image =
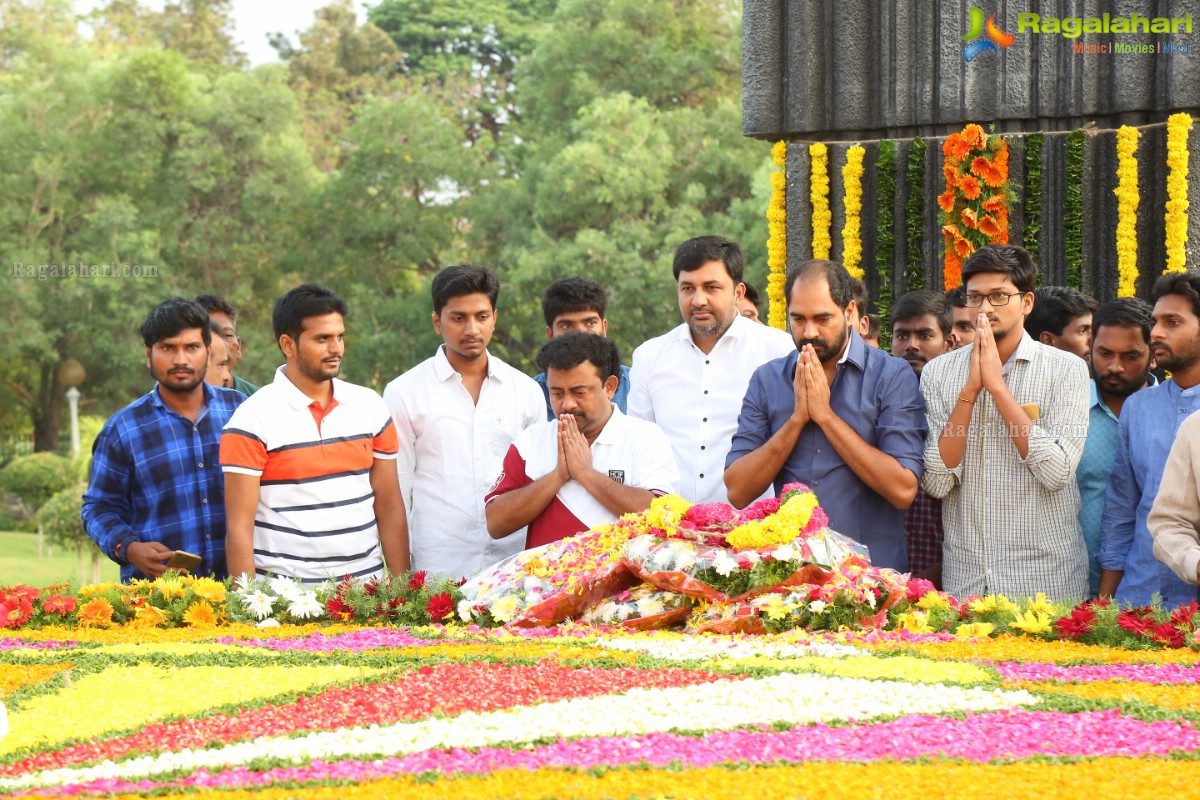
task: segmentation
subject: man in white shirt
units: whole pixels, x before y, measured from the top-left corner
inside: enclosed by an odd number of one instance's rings
[[[620,360],[617,345],[605,337],[583,332],[570,332],[553,339],[542,348],[537,362],[545,370],[552,406],[558,418],[526,429],[509,448],[501,474],[485,500],[489,533],[500,538],[528,525],[526,547],[537,547],[618,519],[621,514],[646,511],[654,497],[675,492],[679,474],[667,438],[655,424],[625,416],[612,400],[619,384]]]
[[[525,547],[523,530],[500,540],[488,535],[483,500],[500,469],[506,451],[522,430],[545,419],[545,400],[537,383],[486,351],[496,325],[499,282],[492,270],[471,266],[451,266],[435,275],[432,285],[433,307],[432,323],[445,342],[433,356],[392,381],[382,395],[395,422],[399,443],[397,467],[408,514],[413,569],[453,578],[468,577]]]
[[[683,324],[664,335],[645,342],[633,352],[628,415],[655,422],[669,438],[681,475],[679,493],[693,503],[728,502],[723,471],[750,377],[760,365],[793,352],[795,345],[787,332],[755,323],[739,314],[737,304],[744,294],[744,258],[737,244],[723,237],[710,235],[693,238],[683,243],[676,252],[673,268]]]

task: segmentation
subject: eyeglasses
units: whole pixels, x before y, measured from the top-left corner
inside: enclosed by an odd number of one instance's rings
[[[973,294],[966,294],[965,299],[966,307],[976,308],[981,307],[985,298],[993,308],[1009,304],[1011,298],[1015,296],[1019,296],[1026,293],[1018,291],[1019,292],[1008,293],[998,292],[987,295]]]

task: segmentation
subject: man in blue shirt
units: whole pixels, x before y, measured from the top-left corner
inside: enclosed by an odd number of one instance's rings
[[[604,336],[608,335],[606,314],[607,300],[604,288],[594,281],[580,277],[569,277],[554,281],[545,289],[542,299],[542,308],[547,327],[546,334],[548,340],[573,331],[581,331]],[[619,384],[612,401],[624,414],[627,410],[627,399],[630,387],[630,368],[620,364]],[[545,396],[548,422],[557,419],[551,404],[546,373],[542,371],[533,379],[540,385]]]
[[[830,518],[830,527],[869,546],[872,564],[904,571],[907,567],[904,511],[914,500],[923,468],[923,449],[928,424],[916,374],[905,361],[867,346],[850,322],[854,304],[851,277],[841,265],[827,261],[809,261],[790,271],[785,283],[790,327],[798,351],[763,365],[752,375],[726,464],[725,481],[731,504],[742,506],[759,496],[773,482],[777,492],[786,483],[799,481],[811,486]]]
[[[1177,430],[1186,417],[1200,408],[1200,276],[1175,272],[1158,279],[1153,290],[1151,349],[1158,366],[1173,373],[1171,379],[1133,394],[1126,401],[1119,417],[1118,444],[1105,498],[1099,563],[1102,569],[1099,594],[1138,606],[1149,604],[1153,593],[1160,593],[1165,607],[1176,607],[1196,598],[1195,588],[1181,581],[1170,568],[1155,559],[1147,522]]]
[[[221,430],[245,397],[241,393],[204,383],[212,336],[207,312],[198,303],[174,297],[154,308],[140,329],[146,348],[147,364],[157,383],[154,389],[109,418],[95,441],[88,487],[83,499],[82,520],[87,532],[110,558],[121,565],[121,580],[159,577],[176,549],[202,557],[192,574],[226,578],[224,488],[218,455]]]
[[[1079,520],[1089,555],[1089,592],[1091,597],[1098,597],[1101,570],[1097,559],[1100,548],[1105,494],[1118,444],[1118,421],[1127,398],[1155,380],[1150,371],[1153,360],[1150,347],[1151,309],[1145,302],[1134,298],[1121,298],[1104,304],[1092,315],[1092,341],[1090,362],[1092,377],[1088,436],[1076,474],[1081,500]]]

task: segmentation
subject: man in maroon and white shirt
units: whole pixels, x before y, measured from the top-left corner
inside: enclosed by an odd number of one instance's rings
[[[675,492],[680,478],[669,439],[654,423],[625,416],[611,401],[618,385],[620,358],[615,342],[596,334],[576,332],[554,338],[543,347],[537,362],[546,373],[551,405],[558,419],[528,427],[511,445],[503,461],[503,471],[484,500],[488,531],[493,538],[500,538],[528,525],[526,548],[540,546],[617,519],[622,514],[646,510],[654,497]]]

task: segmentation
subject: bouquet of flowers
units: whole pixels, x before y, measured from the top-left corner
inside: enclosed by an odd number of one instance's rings
[[[463,622],[485,625],[508,624],[519,627],[549,626],[578,615],[599,601],[633,586],[638,580],[621,565],[621,555],[630,531],[623,521],[598,528],[517,554],[480,573],[462,586],[463,599],[458,603],[458,613]]]
[[[843,627],[880,628],[887,622],[887,609],[906,595],[904,577],[891,570],[874,568],[857,556],[850,556],[827,575],[823,582],[803,585],[781,585],[747,600],[709,604],[696,610],[687,621],[688,632],[737,633],[772,633],[797,628],[813,630],[835,630]]]
[[[789,484],[780,497],[758,502],[740,513],[721,503],[691,507],[671,531],[655,530],[627,542],[623,563],[636,575],[660,588],[716,602],[750,598],[779,586],[822,583],[830,577],[829,569],[856,553],[866,555],[865,547],[828,529],[828,517],[817,504],[816,496],[804,484]],[[690,517],[700,524],[692,528],[685,526]],[[695,515],[696,509],[703,509],[703,515]]]
[[[695,601],[688,596],[659,589],[651,584],[642,584],[632,589],[623,591],[585,611],[581,620],[591,624],[611,626],[615,625],[636,630],[653,630],[672,626],[686,619]]]

